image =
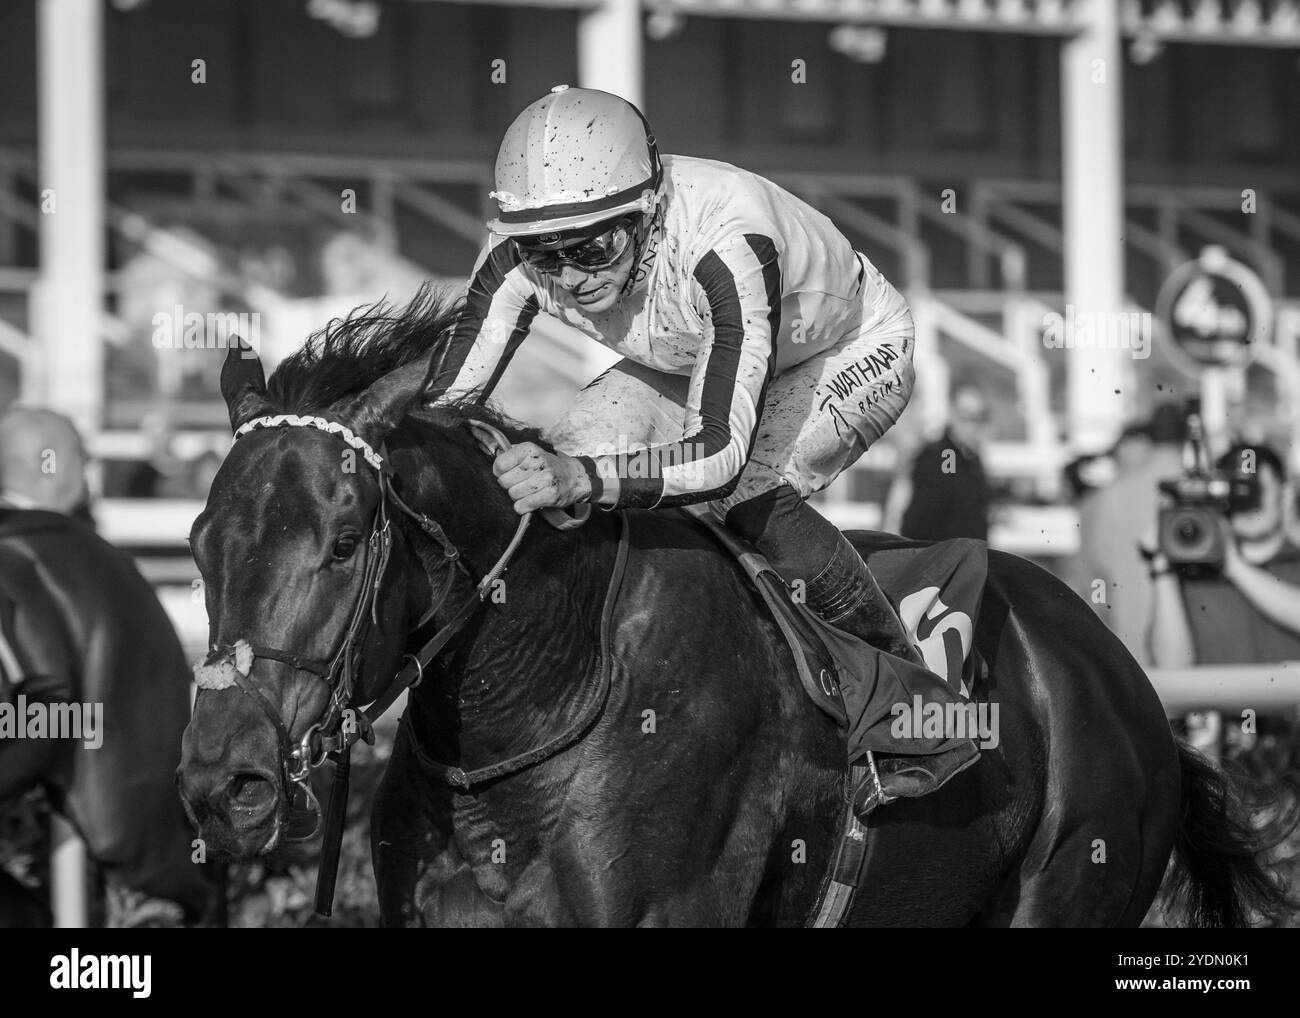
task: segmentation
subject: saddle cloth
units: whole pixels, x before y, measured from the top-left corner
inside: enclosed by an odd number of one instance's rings
[[[929,668],[965,698],[984,677],[985,666],[974,646],[974,620],[978,617],[987,571],[987,547],[983,541],[955,539],[919,547],[887,533],[857,532],[855,542]],[[813,702],[848,732],[850,761],[872,746],[871,732],[889,718],[889,706],[874,695],[880,669],[889,667],[889,656],[862,641],[823,622],[807,605],[795,602],[788,587],[761,554],[717,522],[709,512],[689,507],[686,511],[700,521],[738,561],[763,598],[792,651],[801,684]]]

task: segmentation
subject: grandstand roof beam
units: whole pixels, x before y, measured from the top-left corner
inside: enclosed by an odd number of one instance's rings
[[[1057,36],[1069,36],[1086,28],[1087,0],[795,0],[645,0],[646,9],[662,14],[783,20]],[[1300,48],[1300,4],[1295,0],[1275,0],[1270,18],[1264,19],[1258,0],[1199,0],[1192,9],[1174,2],[1160,3],[1148,12],[1141,0],[1123,0],[1120,34],[1151,44],[1165,42],[1277,48]],[[567,5],[569,0],[537,0]]]

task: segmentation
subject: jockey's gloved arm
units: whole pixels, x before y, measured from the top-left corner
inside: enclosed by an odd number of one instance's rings
[[[453,399],[477,389],[484,398],[490,395],[519,345],[528,334],[540,307],[539,296],[512,242],[493,237],[481,252],[469,284],[465,305],[442,352],[432,363],[425,391],[425,400],[430,403]]]
[[[694,267],[697,312],[713,326],[713,340],[695,364],[689,391],[684,440],[657,445],[632,454],[579,457],[592,484],[591,501],[607,507],[667,508],[725,497],[733,491],[753,447],[768,383],[775,369],[775,343],[780,330],[782,285],[776,245],[766,234],[738,233],[705,252]]]

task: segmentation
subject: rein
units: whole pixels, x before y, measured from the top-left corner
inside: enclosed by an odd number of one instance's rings
[[[216,646],[193,670],[199,689],[223,689],[234,685],[257,704],[275,728],[280,745],[281,768],[288,800],[316,814],[312,832],[285,840],[308,840],[321,829],[321,809],[310,787],[310,775],[332,754],[337,762],[317,887],[316,908],[322,915],[330,915],[348,788],[351,748],[359,739],[374,744],[373,724],[405,690],[420,685],[426,668],[463,628],[482,605],[518,550],[533,516],[525,513],[505,550],[450,619],[430,637],[364,710],[357,710],[353,698],[358,685],[362,647],[372,628],[379,625],[379,604],[392,546],[391,506],[416,524],[420,531],[442,550],[446,576],[440,593],[413,630],[418,634],[444,609],[458,573],[472,581],[458,550],[435,520],[409,506],[392,487],[393,470],[383,454],[344,425],[321,417],[283,414],[255,418],[234,431],[235,441],[254,430],[285,427],[308,427],[334,435],[359,453],[378,475],[379,499],[367,545],[362,581],[341,644],[329,659],[308,659],[282,649],[237,640],[233,645]],[[333,690],[323,714],[295,741],[278,709],[257,686],[250,672],[256,659],[274,661],[317,676]],[[549,745],[492,769],[505,773],[532,765],[563,747]],[[571,516],[559,510],[544,510],[543,515],[559,529],[569,529],[586,520],[585,512]]]

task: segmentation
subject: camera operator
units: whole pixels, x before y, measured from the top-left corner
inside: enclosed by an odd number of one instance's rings
[[[1221,540],[1208,542],[1212,550],[1203,555],[1182,551],[1163,532],[1159,543],[1144,541],[1143,555],[1148,559],[1154,590],[1149,642],[1153,662],[1158,668],[1300,659],[1300,550],[1288,540],[1285,527],[1286,476],[1282,456],[1265,444],[1239,444],[1223,455],[1216,464],[1219,476],[1228,482],[1233,494],[1217,523]]]

